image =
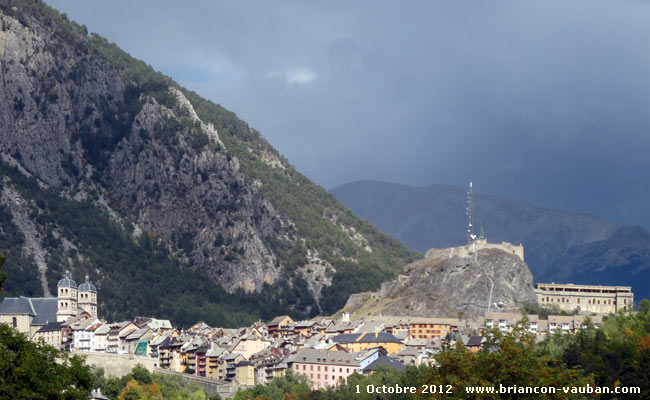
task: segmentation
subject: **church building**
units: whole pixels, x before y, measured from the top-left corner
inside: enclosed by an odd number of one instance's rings
[[[70,318],[74,317],[85,311],[93,317],[97,318],[97,290],[86,275],[85,282],[78,286],[75,281],[70,278],[69,271],[64,276],[57,284],[57,297],[35,298],[21,297],[6,297],[0,304],[0,323],[5,323],[11,326],[31,339],[38,330],[51,323],[58,322],[64,322]]]

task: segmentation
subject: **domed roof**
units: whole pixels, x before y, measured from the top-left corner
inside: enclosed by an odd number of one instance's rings
[[[70,278],[70,274],[67,270],[65,275],[63,279],[62,279],[58,282],[57,287],[66,287],[77,288],[77,285],[75,281]]]
[[[79,284],[78,291],[83,292],[88,292],[97,293],[97,289],[94,285],[90,283],[88,274],[85,277],[85,282],[80,285]]]

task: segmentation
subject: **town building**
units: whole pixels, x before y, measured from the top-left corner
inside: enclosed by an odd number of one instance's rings
[[[581,315],[569,316],[548,315],[548,332],[553,333],[559,331],[563,333],[574,333],[586,327],[586,321],[588,318],[596,329],[602,326],[603,316],[590,316],[590,317]]]
[[[304,349],[288,359],[287,364],[296,374],[301,374],[308,377],[314,389],[324,388],[336,386],[342,381],[352,374],[360,370],[359,362],[351,355],[343,351],[327,351],[311,349]]]
[[[57,349],[61,349],[62,340],[63,322],[51,322],[46,325],[42,327],[36,332],[32,338],[33,341],[37,341],[42,340],[47,344]]]
[[[621,310],[626,310],[630,311],[633,309],[634,299],[632,288],[627,286],[613,286],[585,285],[546,283],[538,283],[534,290],[537,296],[538,303],[541,305],[557,306],[560,310],[571,311],[577,311],[583,313],[597,313],[602,314],[615,313]]]
[[[457,332],[460,325],[460,320],[452,318],[411,318],[403,322],[405,322],[408,326],[408,332],[411,337],[421,339],[432,339],[436,337],[444,337],[453,332]]]
[[[12,297],[5,298],[0,305],[0,323],[5,323],[11,326],[21,333],[31,339],[37,331],[51,322],[57,322],[57,298],[30,298],[21,296],[16,298]]]
[[[81,319],[70,325],[69,329],[72,333],[72,346],[75,351],[82,351],[87,352],[95,350],[95,329],[99,327],[100,321],[95,318],[90,317]],[[88,329],[94,326],[94,329]]]
[[[268,334],[272,336],[277,337],[283,336],[291,333],[293,331],[287,329],[289,325],[293,323],[293,321],[288,315],[282,315],[284,316],[279,316],[270,321],[267,325]]]
[[[108,335],[111,327],[110,324],[103,324],[94,331],[95,351],[100,352],[106,352],[108,347]]]
[[[246,360],[244,360],[237,363],[235,367],[235,380],[238,384],[248,386],[255,386],[255,368],[254,364]]]
[[[97,297],[96,288],[87,281],[82,287],[83,291],[79,292],[76,283],[67,274],[57,283],[57,297],[31,298],[22,296],[4,298],[0,304],[0,323],[6,323],[25,335],[31,340],[39,330],[53,322],[64,322],[86,310],[93,316],[97,316]],[[45,333],[50,331],[43,331],[38,336],[43,337]],[[80,299],[82,307],[78,306]],[[79,297],[80,292],[84,297]]]
[[[350,352],[359,352],[373,348],[382,347],[386,350],[389,355],[397,353],[404,347],[404,343],[392,334],[384,332],[377,332],[373,333],[356,333],[339,335],[332,338],[332,341],[340,345]]]
[[[549,315],[547,320],[540,319],[538,315],[526,315],[529,325],[529,332],[539,335],[544,335],[558,331],[566,333],[574,333],[586,325],[586,320],[590,320],[595,328],[602,326],[603,316],[599,315],[588,316],[582,315],[565,316],[553,315]],[[479,325],[489,329],[493,328],[497,328],[502,331],[510,331],[514,326],[522,321],[524,317],[524,314],[513,312],[490,312],[479,318]]]

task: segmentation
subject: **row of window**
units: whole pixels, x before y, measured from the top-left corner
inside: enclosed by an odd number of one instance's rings
[[[412,329],[431,328],[435,328],[435,327],[440,324],[414,324],[409,327]]]
[[[302,370],[305,371],[307,370],[307,367],[304,363],[302,366]],[[314,365],[310,365],[310,371],[314,371]],[[324,366],[324,372],[328,372],[328,366]],[[336,371],[336,367],[332,367],[330,371],[335,372]],[[319,364],[317,367],[317,371],[321,371],[321,367]],[[343,372],[343,368],[339,366],[339,372],[341,373]],[[296,370],[300,370],[300,365],[296,365]],[[346,373],[350,373],[349,368],[346,368]]]
[[[323,375],[323,379],[326,380],[330,379],[333,380],[337,380],[337,377],[333,375]],[[314,374],[312,373],[309,374],[310,379],[314,380]],[[316,374],[316,379],[321,379],[321,374]],[[344,378],[343,376],[339,376],[338,379],[339,380],[343,380]]]
[[[416,332],[416,334],[428,333],[435,334],[440,334],[441,331],[438,329],[420,329],[411,332]]]
[[[64,301],[60,302],[60,307],[63,308],[67,308],[69,305],[69,303],[67,302],[62,302]],[[77,308],[77,304],[75,303],[70,303],[70,308],[73,310],[76,310]]]
[[[569,303],[571,299],[567,298],[562,298],[555,300],[554,298],[550,297],[542,297],[542,302],[547,302],[554,303],[552,302],[563,303]],[[588,304],[599,305],[601,304],[601,300],[593,299],[588,299]],[[606,299],[608,300],[603,300],[603,304],[608,305],[616,305],[616,300]],[[580,304],[580,298],[577,298],[576,301],[577,304]],[[624,304],[627,304],[627,299],[622,299],[624,300]]]
[[[87,293],[81,293],[80,298],[88,299],[89,297],[91,300],[92,301],[96,301],[96,296],[93,294],[89,296],[89,294]]]

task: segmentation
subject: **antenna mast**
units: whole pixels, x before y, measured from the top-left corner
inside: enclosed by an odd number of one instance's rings
[[[467,193],[467,206],[466,210],[468,218],[468,227],[467,231],[468,235],[468,244],[472,243],[476,240],[476,236],[474,235],[473,228],[473,185],[470,179],[469,185],[469,189]]]

